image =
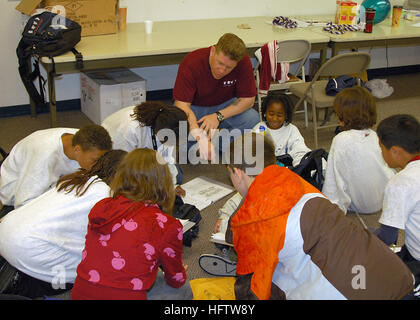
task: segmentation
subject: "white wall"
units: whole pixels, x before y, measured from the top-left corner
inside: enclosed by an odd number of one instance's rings
[[[223,0],[123,0],[128,8],[127,22],[141,22],[148,19],[156,21],[194,19],[219,18],[249,16],[257,16],[331,14],[335,12],[335,0]],[[21,14],[15,8],[19,1],[7,0],[2,0],[0,6],[0,41],[1,45],[0,52],[1,56],[0,63],[0,107],[28,104],[28,97],[19,78],[17,67],[17,60],[15,52],[20,36]],[[419,64],[420,46],[413,48],[393,48],[388,51],[388,64],[386,60],[385,49],[375,49],[371,51],[375,56],[372,67],[377,67],[395,66],[411,64]],[[154,90],[169,89],[173,87],[177,70],[177,65],[168,66],[139,68],[132,70],[147,80],[147,90]],[[80,78],[78,74],[62,75],[56,82],[57,101],[80,98]]]

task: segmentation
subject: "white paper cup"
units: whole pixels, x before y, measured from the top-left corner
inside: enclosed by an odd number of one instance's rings
[[[153,21],[149,20],[145,20],[147,21],[144,21],[145,25],[145,32],[146,34],[150,34],[152,33]]]

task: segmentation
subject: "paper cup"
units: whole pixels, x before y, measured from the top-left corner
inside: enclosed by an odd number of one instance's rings
[[[149,20],[145,20],[147,21],[144,21],[145,25],[145,33],[147,34],[151,34],[152,32],[153,25],[153,21]]]

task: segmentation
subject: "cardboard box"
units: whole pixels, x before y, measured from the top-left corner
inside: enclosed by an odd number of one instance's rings
[[[138,105],[146,100],[146,80],[134,73],[128,69],[115,69],[113,70],[106,70],[83,73],[81,73],[81,111],[91,120],[97,124],[101,124],[106,117],[124,107]]]
[[[118,25],[117,20],[117,13],[119,9],[119,0],[22,0],[15,9],[29,16],[38,8],[44,8],[50,11],[55,12],[79,23],[82,27],[82,36],[116,33]]]

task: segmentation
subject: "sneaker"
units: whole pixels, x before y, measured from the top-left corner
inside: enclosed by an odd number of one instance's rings
[[[212,275],[217,276],[236,276],[236,262],[233,262],[228,259],[222,257],[217,255],[207,254],[202,254],[199,259],[199,264],[202,269],[206,272]]]

